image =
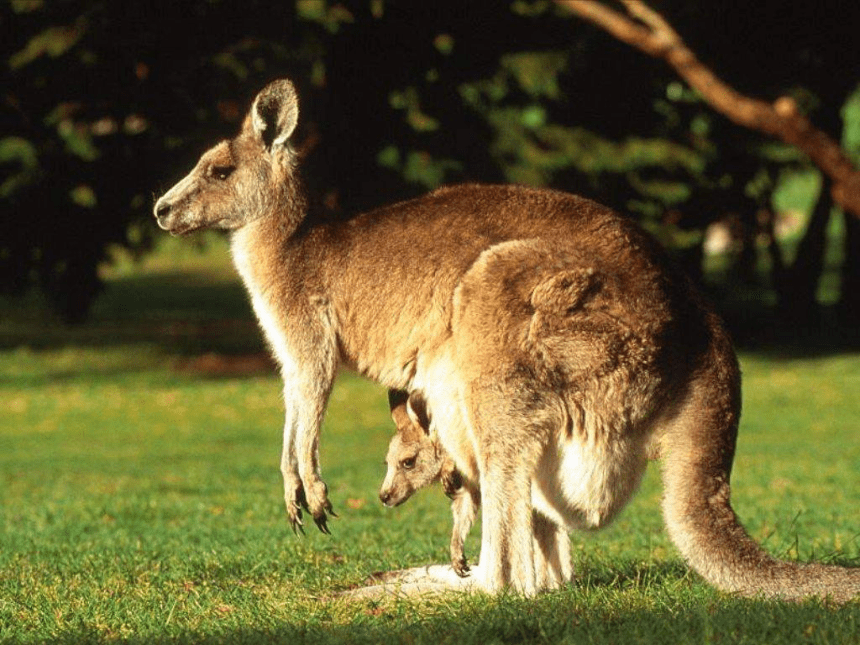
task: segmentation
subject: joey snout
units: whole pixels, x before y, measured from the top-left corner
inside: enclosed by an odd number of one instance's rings
[[[390,507],[394,506],[393,495],[391,491],[382,489],[379,493],[379,499],[385,506]]]
[[[379,499],[385,506],[390,508],[398,506],[402,504],[410,498],[414,491],[410,487],[400,485],[395,481],[388,485],[384,484],[379,493]]]

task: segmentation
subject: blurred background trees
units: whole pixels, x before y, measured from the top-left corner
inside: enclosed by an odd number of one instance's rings
[[[206,147],[237,129],[254,93],[271,78],[287,75],[296,81],[303,101],[298,143],[305,156],[305,174],[321,208],[345,214],[418,194],[443,183],[471,180],[520,182],[577,192],[628,212],[658,236],[692,274],[717,278],[718,295],[778,312],[777,319],[815,329],[823,307],[849,323],[858,321],[860,222],[835,210],[818,171],[794,149],[733,125],[713,111],[662,62],[649,58],[546,1],[297,0],[293,2],[214,0],[9,0],[0,9],[4,38],[0,149],[0,290],[19,294],[38,288],[67,321],[82,320],[99,289],[98,267],[117,245],[143,255],[158,237],[150,214],[153,198],[182,175]],[[860,152],[860,77],[850,3],[724,2],[665,0],[653,2],[705,64],[743,93],[770,101],[789,94],[818,127]],[[735,310],[742,326],[745,306]]]

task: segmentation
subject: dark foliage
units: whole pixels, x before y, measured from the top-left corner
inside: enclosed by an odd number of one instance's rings
[[[802,157],[725,122],[679,83],[669,69],[543,1],[490,2],[379,0],[299,0],[292,2],[213,0],[165,1],[11,0],[0,7],[4,38],[0,205],[0,290],[16,294],[39,287],[68,321],[83,319],[100,286],[96,268],[114,243],[145,253],[154,235],[150,212],[154,196],[181,176],[204,148],[237,128],[254,93],[270,79],[286,75],[296,80],[303,100],[298,139],[312,190],[331,211],[352,211],[414,195],[443,182],[467,180],[540,183],[582,193],[634,213],[668,242],[695,272],[701,265],[702,230],[733,212],[739,246],[737,280],[755,280],[756,238],[762,235],[762,210],[769,211],[771,191],[786,168],[809,165]],[[820,127],[838,137],[841,107],[860,78],[851,56],[854,38],[849,4],[700,2],[667,0],[654,2],[704,60],[737,89],[768,100],[791,92]],[[792,264],[775,248],[774,285],[787,312],[814,309],[830,203],[824,200]],[[850,252],[843,271],[844,285],[857,284],[856,251]],[[843,311],[856,313],[856,290],[843,289]],[[851,223],[846,249],[857,249],[857,226]]]

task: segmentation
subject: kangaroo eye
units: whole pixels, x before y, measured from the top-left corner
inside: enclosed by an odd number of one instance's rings
[[[221,181],[225,180],[232,174],[236,167],[230,166],[212,166],[210,172],[211,176]]]
[[[400,464],[402,468],[406,470],[410,470],[414,468],[416,464],[416,457],[411,457],[406,459],[402,460]]]

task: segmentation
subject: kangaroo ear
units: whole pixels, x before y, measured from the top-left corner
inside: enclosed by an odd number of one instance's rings
[[[283,78],[272,82],[259,92],[253,103],[251,110],[251,119],[254,132],[269,151],[275,146],[284,145],[295,129],[298,118],[298,100],[295,88],[291,81]]]

